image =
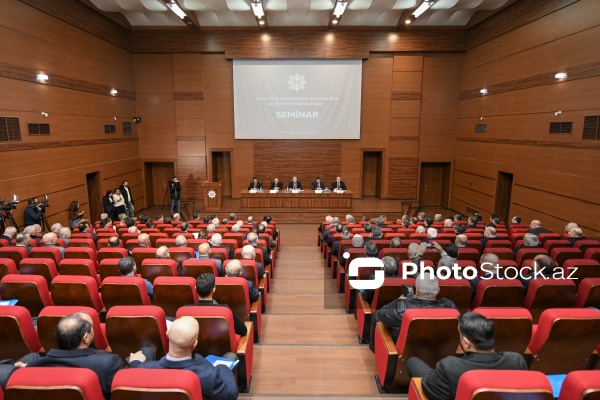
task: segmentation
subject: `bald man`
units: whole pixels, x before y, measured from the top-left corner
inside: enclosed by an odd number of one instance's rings
[[[42,240],[44,244],[44,247],[57,248],[60,252],[62,257],[64,258],[64,254],[65,250],[64,248],[58,245],[58,238],[56,234],[52,232],[44,234]]]
[[[538,236],[543,233],[551,233],[552,231],[543,227],[541,221],[537,220],[532,220],[530,224],[530,228],[527,232],[535,235]]]
[[[233,400],[238,398],[238,392],[234,374],[227,366],[223,365],[214,366],[200,355],[193,353],[198,342],[199,326],[195,318],[184,316],[174,321],[167,333],[169,341],[169,350],[166,356],[157,361],[144,361],[144,357],[138,353],[130,355],[130,368],[164,369],[179,369],[192,371],[199,377],[203,399]]]
[[[213,260],[216,264],[219,275],[221,276],[223,275],[222,266],[222,261],[219,259],[210,257],[211,253],[211,249],[209,244],[207,243],[201,243],[198,248],[198,259],[209,260]]]
[[[240,260],[234,259],[229,261],[229,262],[225,268],[225,277],[241,277],[243,270],[243,268]],[[260,299],[260,294],[259,292],[251,280],[248,280],[248,287],[249,299],[250,303],[251,303]]]
[[[571,246],[575,246],[575,242],[581,240],[585,239],[585,237],[582,230],[577,227],[573,227],[568,233],[567,239],[571,244]]]

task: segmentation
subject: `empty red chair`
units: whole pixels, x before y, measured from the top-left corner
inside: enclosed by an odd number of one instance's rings
[[[158,230],[155,231],[157,232],[151,232],[146,230],[149,229],[154,229],[152,228],[146,228],[141,230],[144,233],[148,233],[150,238],[151,246],[153,247],[157,247],[156,243],[158,239],[163,238],[168,238],[168,234],[158,232]]]
[[[459,279],[450,278],[446,279],[438,279],[439,288],[439,292],[437,296],[439,298],[445,297],[453,301],[458,308],[460,312],[465,312],[468,310],[471,303],[472,291],[469,282],[465,279]]]
[[[69,241],[69,247],[85,247],[90,248],[97,252],[97,247],[93,239],[89,238],[86,239],[82,238],[74,238],[72,237]]]
[[[541,245],[543,246],[546,241],[551,240],[558,240],[562,239],[560,235],[557,233],[552,232],[548,233],[542,233],[538,235],[538,239]]]
[[[210,354],[214,354],[221,355],[227,352],[235,352],[239,358],[239,364],[237,368],[238,380],[238,385],[244,389],[248,389],[250,386],[253,360],[254,335],[252,331],[253,327],[250,322],[246,322],[248,332],[246,336],[242,337],[234,333],[233,316],[232,311],[226,307],[205,307],[190,306],[180,308],[177,313],[177,317],[186,316],[194,317],[198,322],[200,326],[198,343],[194,352],[199,354],[205,357]]]
[[[591,248],[600,248],[600,241],[596,240],[586,239],[576,241],[575,242],[573,247],[577,248],[585,254],[586,251]]]
[[[189,277],[167,276],[158,276],[154,281],[154,293],[153,297],[155,305],[164,309],[166,315],[170,317],[175,317],[178,309],[183,306],[194,304],[198,303],[198,295],[196,289],[196,279]]]
[[[181,263],[186,260],[191,258],[195,258],[195,253],[193,248],[189,247],[175,247],[169,249],[170,254],[170,258],[178,263]]]
[[[380,392],[384,391],[395,385],[408,385],[410,381],[405,362],[411,357],[419,357],[433,369],[436,362],[447,356],[455,354],[459,344],[459,339],[457,330],[459,311],[452,309],[431,309],[409,309],[404,314],[398,341],[394,343],[388,330],[381,322],[377,323],[375,331],[375,350],[377,374],[376,381]],[[430,345],[435,342],[435,346]]]
[[[16,360],[32,352],[39,352],[42,347],[32,321],[32,317],[27,308],[17,305],[13,306],[0,306],[0,336],[3,340],[0,340],[0,359],[9,359]]]
[[[93,241],[93,234],[89,232],[80,232],[77,227],[77,229],[72,233],[71,238],[78,239],[92,239]]]
[[[499,258],[501,260],[511,260],[511,262],[514,258],[514,255],[513,250],[509,248],[491,247],[486,247],[486,248],[483,252],[483,254],[491,253],[496,254]],[[491,243],[491,240],[490,242],[487,243]]]
[[[21,262],[18,269],[21,275],[38,275],[42,276],[46,279],[48,286],[49,286],[53,278],[58,275],[57,267],[53,259],[47,258],[24,258]]]
[[[123,360],[131,354],[146,346],[150,346],[155,350],[157,359],[159,359],[165,355],[168,350],[169,345],[166,333],[166,318],[164,310],[157,306],[148,305],[146,306],[114,306],[108,312],[106,318],[106,336],[112,352],[119,355]],[[220,307],[207,307],[210,308],[222,308]]]
[[[476,249],[467,247],[465,248],[459,248],[459,253],[457,259],[458,260],[469,260],[477,262],[479,261],[481,252]]]
[[[557,266],[562,267],[564,262],[570,259],[580,259],[583,255],[580,250],[575,248],[569,247],[564,248],[563,247],[551,249],[550,257],[556,262]]]
[[[18,274],[18,272],[15,261],[14,260],[7,258],[0,258],[0,281],[5,275],[12,274]]]
[[[594,307],[600,309],[600,278],[586,278],[581,281],[577,294],[572,307]]]
[[[558,400],[592,400],[600,398],[600,371],[596,370],[597,371],[575,371],[569,372],[563,382]]]
[[[494,333],[495,337],[494,348],[495,352],[501,352],[510,351],[524,354],[532,338],[533,324],[531,313],[527,309],[520,307],[479,307],[473,309],[473,312],[481,314],[494,322]]]
[[[11,376],[7,384],[7,388],[5,394],[6,400],[27,399],[57,399],[80,400],[104,400],[104,396],[101,389],[98,377],[92,370],[85,368],[47,367],[29,367],[17,369]]]
[[[57,266],[63,257],[59,249],[55,247],[47,247],[43,246],[41,247],[36,247],[31,249],[29,257],[32,258],[49,258],[54,260]]]
[[[111,398],[116,399],[141,400],[150,398],[154,400],[191,400],[202,399],[202,392],[200,382],[197,375],[193,371],[183,370],[153,369],[121,369],[115,376],[112,385]]]
[[[156,248],[136,248],[132,250],[132,257],[133,257],[138,268],[142,265],[143,260],[149,258],[156,258]]]
[[[571,307],[574,301],[577,290],[576,286],[571,280],[563,279],[532,279],[529,283],[527,294],[524,301],[523,306],[529,310],[533,317],[534,323],[536,323],[543,311],[552,308],[558,308]]]
[[[22,259],[30,257],[29,256],[27,249],[23,247],[15,247],[17,246],[11,247],[0,247],[0,258],[8,258],[13,260],[18,268],[20,263]]]
[[[61,318],[74,313],[84,312],[90,316],[93,322],[94,338],[91,347],[101,350],[105,350],[108,344],[105,334],[105,325],[100,322],[100,318],[98,313],[94,308],[79,306],[46,306],[40,313],[38,318],[37,329],[38,335],[45,352],[47,352],[51,349],[58,348],[54,333],[56,327]]]
[[[542,314],[537,326],[534,330],[532,339],[529,346],[532,356],[529,369],[540,371],[546,374],[563,374],[576,370],[585,370],[591,359],[594,350],[598,344],[598,334],[600,330],[600,314],[597,310],[584,308],[557,308],[545,310]]]
[[[555,248],[567,248],[572,247],[569,241],[568,240],[556,239],[545,240],[543,247],[549,253],[547,254],[551,254],[551,251]]]
[[[477,286],[475,297],[471,305],[471,309],[479,307],[522,307],[524,299],[524,288],[520,281],[513,279],[482,279]]]
[[[102,299],[106,310],[118,305],[150,305],[151,303],[147,291],[145,282],[143,278],[136,277],[108,276],[102,282],[101,291],[102,289]]]
[[[590,248],[585,251],[584,258],[596,260],[596,261],[600,262],[600,248],[597,248],[593,247],[595,248]],[[2,249],[0,249],[0,257],[2,257]]]
[[[533,371],[489,370],[473,370],[465,373],[460,377],[456,394],[456,399],[469,399],[473,400],[488,399],[505,399],[554,400],[553,393],[551,384],[544,374]]]
[[[254,338],[254,342],[259,343],[260,339],[262,320],[262,304],[258,302],[250,303],[249,299],[247,279],[240,277],[216,277],[215,282],[216,291],[213,297],[219,304],[227,304],[236,316],[243,321],[251,321],[253,325]]]
[[[120,277],[121,274],[118,268],[118,262],[122,259],[117,258],[115,259],[103,259],[99,264],[99,272],[100,282],[104,281],[105,277],[112,276]]]
[[[196,279],[200,274],[205,273],[211,273],[215,275],[216,278],[219,274],[215,260],[197,259],[194,258],[183,261],[182,266],[182,276],[189,277]]]
[[[99,262],[103,260],[103,259],[112,258],[123,258],[128,256],[129,254],[127,249],[123,248],[104,247],[99,249],[98,254],[98,260]]]
[[[145,258],[140,266],[136,266],[141,274],[142,278],[146,279],[152,283],[153,283],[157,276],[168,276],[172,277],[177,276],[177,263],[171,259],[167,259]]]
[[[32,317],[37,317],[42,309],[46,306],[53,305],[53,304],[45,277],[37,275],[6,275],[0,282],[0,294],[3,299],[17,299],[19,305],[28,309]]]
[[[590,259],[570,259],[563,262],[562,267],[565,279],[570,279],[574,281],[576,285],[579,285],[583,279],[588,278],[600,278],[600,264],[598,261]]]
[[[526,260],[533,259],[538,255],[543,254],[543,255],[547,255],[547,251],[546,250],[542,248],[530,247],[526,247],[519,250],[515,259],[517,265],[521,266],[524,261]]]
[[[99,313],[104,307],[101,298],[98,292],[98,286],[95,279],[91,277],[85,276],[60,275],[54,278],[50,287],[53,303],[59,306],[81,306],[93,308]]]
[[[63,275],[86,276],[91,277],[96,280],[98,287],[100,287],[101,282],[99,274],[96,273],[96,267],[95,263],[91,260],[85,259],[64,259],[59,263],[58,270],[59,274]]]
[[[508,240],[488,240],[486,244],[486,249],[491,248],[510,248],[512,247],[512,243]]]
[[[87,247],[69,247],[65,250],[64,259],[72,258],[79,259],[89,259],[97,263],[97,251],[91,248]]]

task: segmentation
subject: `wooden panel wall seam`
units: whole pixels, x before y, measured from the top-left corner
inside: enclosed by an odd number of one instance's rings
[[[120,137],[122,138],[98,139],[72,140],[63,140],[34,143],[36,142],[30,142],[24,143],[18,142],[0,143],[0,151],[4,152],[28,150],[34,150],[47,149],[61,147],[73,147],[91,145],[99,145],[117,143],[139,142],[139,137]]]
[[[505,144],[521,146],[532,146],[556,148],[588,149],[591,150],[600,150],[600,143],[592,140],[582,140],[577,142],[567,141],[534,140],[513,139],[501,138],[492,138],[488,137],[484,138],[470,137],[459,137],[456,139],[460,142],[475,142],[493,144]]]

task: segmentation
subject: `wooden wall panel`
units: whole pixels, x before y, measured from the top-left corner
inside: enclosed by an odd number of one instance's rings
[[[179,155],[177,165],[177,173],[182,185],[182,191],[181,195],[182,199],[202,199],[203,197],[200,184],[206,178],[205,157],[190,157]]]
[[[389,162],[389,181],[388,198],[407,199],[416,199],[417,193],[418,157],[390,157]]]
[[[394,56],[394,71],[416,71],[421,72],[423,68],[423,53],[399,53]]]
[[[421,100],[392,100],[391,118],[413,118],[420,117],[421,109]]]
[[[393,91],[412,92],[421,92],[422,71],[413,71],[409,72],[401,71],[393,71],[393,84],[392,89]],[[398,56],[393,59],[399,58]]]
[[[417,137],[419,135],[420,123],[420,118],[392,118],[390,124],[390,137],[400,137],[413,136]]]

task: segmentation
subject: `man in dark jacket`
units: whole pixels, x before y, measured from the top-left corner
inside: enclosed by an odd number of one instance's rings
[[[460,345],[465,354],[463,357],[449,356],[438,362],[435,369],[431,369],[428,365],[418,358],[414,357],[410,358],[407,363],[407,370],[412,377],[422,377],[422,387],[425,394],[430,400],[450,400],[455,398],[459,379],[462,374],[471,370],[481,369],[492,370],[528,370],[527,364],[520,354],[511,352],[498,353],[494,352],[494,332],[493,321],[489,320],[482,315],[476,313],[468,312],[459,317],[459,325],[458,325]]]
[[[238,390],[233,372],[225,365],[214,366],[200,355],[193,352],[198,342],[199,325],[195,318],[188,316],[184,316],[174,321],[167,333],[169,340],[169,350],[166,356],[157,361],[145,361],[145,357],[137,353],[130,356],[130,368],[164,369],[179,369],[192,371],[197,375],[200,381],[203,399],[234,400],[238,398]]]
[[[171,200],[170,207],[170,211],[171,215],[175,215],[175,209],[177,213],[180,213],[180,199],[181,185],[177,177],[173,177],[173,179],[169,183],[170,198]]]
[[[420,273],[416,279],[415,298],[406,298],[402,297],[386,305],[374,313],[371,324],[369,347],[374,352],[374,332],[377,322],[381,322],[386,326],[395,343],[398,339],[405,310],[416,308],[449,308],[458,309],[452,300],[444,298],[436,299],[439,289],[437,278],[428,273]]]

